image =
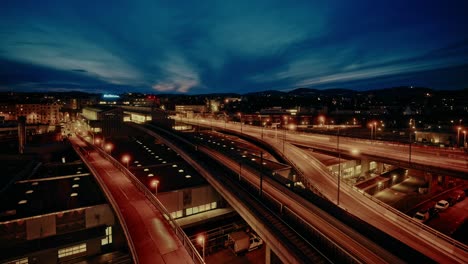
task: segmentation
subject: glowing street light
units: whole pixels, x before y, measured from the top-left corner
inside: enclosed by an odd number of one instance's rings
[[[371,122],[369,125],[370,130],[371,132],[371,137],[370,135],[371,142],[374,138],[375,140],[376,134],[376,130],[377,122],[373,121],[375,122]]]
[[[111,143],[107,143],[105,146],[105,149],[110,155],[113,148],[113,145]]]
[[[462,128],[459,126],[457,129],[457,147],[460,147],[460,132]]]
[[[122,158],[122,160],[125,164],[126,162],[126,166],[128,169],[129,165],[130,157],[129,155],[124,155]]]
[[[159,180],[153,180],[151,185],[154,187],[155,187],[155,196],[159,195],[158,194],[158,190]]]
[[[204,262],[205,260],[205,236],[203,235],[199,235],[197,239],[198,243],[202,246],[202,256]]]
[[[325,122],[325,118],[322,114],[321,117],[320,115],[318,119],[320,123],[320,127],[321,125],[323,127]]]
[[[243,133],[242,124],[242,113],[238,113],[239,119],[240,117],[240,121],[241,135]]]
[[[99,138],[95,138],[95,140],[94,144],[96,145],[100,145],[101,141],[101,139]]]

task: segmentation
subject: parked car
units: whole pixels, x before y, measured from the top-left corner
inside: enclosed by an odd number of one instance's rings
[[[433,207],[431,207],[431,209],[430,207],[428,211],[429,213],[429,218],[431,219],[435,217],[438,217],[439,215],[439,210],[437,208]]]
[[[428,210],[426,211],[419,211],[413,216],[413,220],[414,219],[417,221],[422,223],[428,220],[429,218],[429,214]]]
[[[448,197],[445,199],[449,204],[451,206],[452,206],[456,203],[456,199],[453,197]]]
[[[263,245],[263,241],[258,235],[251,233],[250,234],[250,245],[248,249],[248,251],[251,251],[261,247]]]
[[[450,205],[448,201],[444,200],[441,200],[436,203],[435,208],[441,211],[446,210]]]

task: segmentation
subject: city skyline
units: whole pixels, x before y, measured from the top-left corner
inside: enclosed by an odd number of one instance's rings
[[[127,92],[199,94],[232,92],[244,93],[268,90],[290,90],[303,87],[320,89],[343,88],[358,90],[376,89],[397,86],[421,86],[441,90],[466,88],[468,67],[468,39],[464,31],[468,19],[464,14],[468,4],[462,1],[454,1],[450,5],[418,1],[393,1],[376,4],[370,1],[347,3],[336,1],[325,4],[298,2],[292,4],[279,1],[222,3],[216,2],[191,2],[180,5],[165,1],[157,2],[148,1],[131,4],[81,1],[63,3],[27,1],[5,1],[0,12],[0,91],[73,91],[115,93]]]

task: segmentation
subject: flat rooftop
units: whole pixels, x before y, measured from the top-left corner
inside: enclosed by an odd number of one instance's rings
[[[155,180],[159,180],[158,188],[158,192],[167,192],[200,186],[209,184],[206,180],[173,150],[160,142],[156,142],[154,138],[147,136],[142,136],[130,139],[113,139],[114,149],[111,155],[125,165],[127,164],[121,160],[127,154],[130,158],[128,164],[129,170],[143,183],[147,186],[150,191],[156,189],[152,184]]]
[[[48,158],[51,162],[42,164],[39,168],[33,175],[25,174],[23,178],[18,179],[0,194],[0,222],[18,219],[90,206],[106,203],[106,200],[102,192],[85,165],[79,160],[73,159],[73,150],[69,146],[54,153],[50,153]],[[7,177],[11,180],[13,176],[9,175],[22,170],[29,163],[39,164],[33,160],[13,160],[3,159],[2,162],[7,173],[2,175],[2,178]],[[61,159],[63,157],[71,158],[69,162],[63,163]]]

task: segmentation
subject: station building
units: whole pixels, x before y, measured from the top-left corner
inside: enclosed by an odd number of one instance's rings
[[[0,253],[0,263],[77,263],[85,261],[90,261],[94,263],[103,263],[111,259],[121,259],[123,263],[130,263],[131,259],[123,232],[111,208],[93,177],[81,162],[76,160],[69,163],[55,163],[43,164],[28,177],[12,177],[15,181],[0,193]]]

